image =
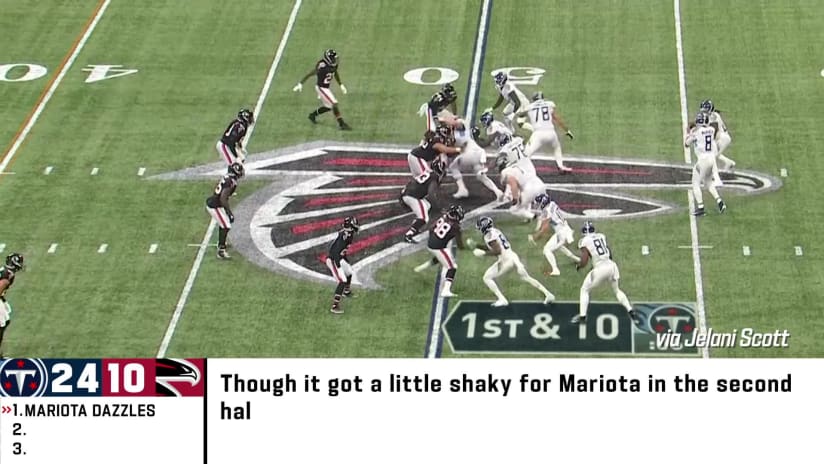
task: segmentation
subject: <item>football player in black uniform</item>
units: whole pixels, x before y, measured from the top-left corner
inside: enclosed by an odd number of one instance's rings
[[[308,115],[310,122],[315,123],[318,116],[331,110],[333,112],[341,130],[351,130],[351,128],[343,119],[339,110],[337,101],[330,89],[330,86],[333,76],[343,93],[347,94],[347,89],[341,82],[338,71],[338,55],[336,51],[332,49],[327,49],[324,53],[322,59],[317,62],[315,68],[307,73],[296,85],[292,90],[298,92],[302,91],[302,85],[306,80],[315,75],[317,80],[315,88],[319,99],[322,101],[322,105],[314,111]]]
[[[219,235],[217,257],[223,259],[229,259],[230,257],[226,250],[226,240],[230,229],[234,221],[234,217],[229,205],[229,198],[234,192],[237,187],[239,179],[244,175],[245,171],[243,165],[239,163],[234,163],[229,166],[227,174],[222,177],[216,186],[212,195],[207,198],[206,203],[206,208],[208,212],[217,223],[219,227]]]
[[[465,213],[463,208],[459,205],[452,205],[431,227],[427,243],[428,249],[433,256],[431,260],[414,268],[415,272],[420,272],[427,268],[439,263],[446,271],[445,281],[440,296],[445,298],[457,296],[450,291],[457,271],[457,264],[450,247],[450,242],[454,239],[459,249],[465,249],[460,225]]]
[[[247,154],[242,144],[244,138],[250,125],[254,124],[254,116],[252,111],[245,108],[239,111],[237,117],[228,125],[221,138],[216,144],[216,148],[220,157],[229,165],[238,162],[243,163]]]
[[[6,257],[5,265],[0,268],[0,358],[2,358],[2,344],[4,333],[10,323],[12,309],[6,299],[6,293],[14,282],[15,278],[15,274],[23,269],[24,261],[24,257],[18,253],[12,253]]]
[[[438,189],[445,173],[445,163],[439,159],[435,158],[431,163],[431,168],[409,181],[402,191],[400,199],[402,203],[412,210],[416,217],[404,236],[405,241],[412,243],[417,243],[414,238],[420,231],[422,227],[428,223],[429,219],[429,211],[432,205],[427,199],[437,200],[438,196]]]
[[[352,296],[351,287],[350,289],[353,271],[348,258],[348,248],[359,228],[359,224],[357,218],[353,216],[349,216],[344,219],[341,229],[330,247],[329,253],[326,260],[326,264],[338,284],[335,291],[331,312],[335,314],[342,314],[343,310],[340,306],[341,296]]]
[[[461,149],[453,146],[454,144],[451,128],[442,124],[437,129],[435,132],[429,131],[425,133],[423,138],[418,146],[414,147],[407,156],[409,168],[413,177],[417,177],[428,171],[433,160],[439,159],[441,155],[452,156],[461,153]]]
[[[444,123],[449,125],[453,125],[455,121],[457,93],[451,83],[447,83],[438,92],[434,94],[426,104],[422,106],[419,115],[426,115],[426,131],[434,131],[437,127],[439,122]]]

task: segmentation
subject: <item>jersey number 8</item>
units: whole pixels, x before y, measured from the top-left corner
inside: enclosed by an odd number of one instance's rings
[[[705,152],[710,152],[712,149],[712,136],[708,134],[705,137]]]
[[[604,256],[607,252],[606,247],[602,240],[601,239],[597,239],[593,241],[593,243],[599,256]]]

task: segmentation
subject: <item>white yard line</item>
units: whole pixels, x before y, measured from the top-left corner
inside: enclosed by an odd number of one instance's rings
[[[700,253],[697,220],[692,214],[695,207],[695,203],[692,193],[688,192],[689,215],[693,262],[696,293],[697,318],[699,333],[706,333],[707,327]],[[682,137],[686,134],[688,123],[688,116],[685,71],[683,52],[682,31],[680,7],[680,0],[673,0],[678,72],[680,101],[682,124]],[[692,164],[690,148],[684,147],[684,159],[687,164]],[[703,358],[709,358],[709,349],[703,346],[701,353]]]
[[[45,94],[42,95],[35,108],[26,122],[23,128],[15,137],[13,143],[0,162],[0,173],[4,172],[37,121],[58,87],[73,64],[90,37],[112,0],[106,0],[100,4],[92,21],[88,23],[81,38],[76,43],[69,56],[57,71],[57,75],[51,83]]]
[[[469,91],[467,97],[467,102],[466,113],[464,117],[466,121],[472,121],[475,109],[475,102],[477,95],[481,69],[480,69],[483,56],[484,36],[488,28],[489,14],[491,13],[490,0],[484,0],[482,6],[481,15],[477,30],[474,52],[474,59],[471,70]],[[427,358],[435,358],[438,353],[438,347],[440,343],[441,325],[444,316],[444,312],[448,310],[446,300],[438,295],[435,307],[435,311],[429,339],[430,343],[428,347],[427,354]],[[442,289],[445,278],[445,272],[441,272],[440,283],[436,288]]]
[[[211,219],[182,291],[169,324],[159,347],[157,357],[161,358],[165,356],[173,335],[193,286],[215,228],[217,223]],[[270,88],[276,71],[282,58],[285,47],[295,23],[298,12],[303,0],[295,0],[291,13],[282,36],[254,110],[254,114],[257,119],[260,115],[261,110]],[[250,140],[256,124],[251,126],[247,132],[244,146],[248,146]]]

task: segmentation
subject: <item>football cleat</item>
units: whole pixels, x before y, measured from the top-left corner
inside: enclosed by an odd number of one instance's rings
[[[350,288],[345,288],[342,294],[343,294],[344,297],[353,297],[354,295]]]
[[[495,84],[500,88],[504,86],[508,80],[508,76],[504,73],[503,72],[499,72],[494,75]]]
[[[479,119],[482,124],[486,127],[490,126],[494,120],[494,116],[492,112],[488,111],[482,113]]]
[[[463,220],[465,213],[464,208],[460,205],[451,205],[447,212],[447,217],[452,220],[459,222]]]
[[[532,97],[532,101],[535,101],[544,100],[544,96],[542,92],[540,91],[538,91],[534,93]]]
[[[405,234],[404,237],[404,241],[411,244],[415,244],[419,243],[415,240],[413,235],[411,234]]]
[[[254,116],[252,111],[246,108],[244,108],[239,111],[237,116],[239,120],[243,122],[247,125],[254,124]]]
[[[340,130],[346,131],[350,131],[353,129],[345,122],[341,121],[339,125]]]
[[[505,299],[499,299],[492,303],[491,306],[496,307],[501,307],[508,306],[509,304],[509,302]]]
[[[591,221],[587,221],[582,227],[581,231],[583,235],[588,235],[586,234],[594,233],[596,230],[594,225]]]
[[[550,196],[546,193],[541,193],[535,197],[533,201],[533,205],[535,209],[541,210],[547,207],[551,201]]]
[[[217,257],[220,259],[231,259],[231,257],[228,253],[225,248],[219,248],[217,252]]]
[[[16,253],[12,253],[7,256],[5,260],[5,267],[10,270],[14,272],[18,272],[24,268],[24,258],[22,254]]]
[[[700,105],[700,110],[703,112],[711,113],[715,110],[713,102],[711,100],[707,99],[707,100],[702,101]]]
[[[586,321],[586,316],[581,316],[580,314],[575,316],[571,319],[571,323],[574,324],[585,323]]]
[[[485,233],[495,225],[492,218],[488,216],[482,216],[477,219],[476,224],[476,229],[480,231],[481,233]]]
[[[316,117],[317,117],[315,112],[313,112],[308,115],[308,119],[314,124],[318,124],[317,123]]]
[[[693,216],[705,216],[706,214],[704,207],[699,207],[701,208],[697,208],[693,213]]]
[[[359,223],[357,217],[353,216],[349,216],[344,219],[342,226],[344,229],[352,231],[357,231],[359,228]]]
[[[240,178],[244,176],[245,172],[245,168],[244,168],[243,164],[239,163],[240,162],[236,162],[231,164],[228,168],[228,174],[236,178]]]
[[[331,309],[331,312],[334,314],[343,314],[344,312],[342,308],[341,308],[339,304],[334,304]]]
[[[724,201],[719,199],[718,203],[717,203],[720,214],[725,212],[727,208],[725,203]]]
[[[458,296],[459,295],[455,294],[449,290],[444,290],[440,293],[440,297],[443,298],[449,298]]]
[[[323,57],[323,61],[330,65],[334,66],[337,65],[338,61],[338,56],[337,52],[333,49],[328,49],[324,52]]]
[[[705,112],[702,111],[697,114],[695,118],[695,124],[698,126],[705,126],[709,125],[710,121],[709,114]]]
[[[546,295],[545,300],[544,298],[543,304],[546,305],[550,304],[555,301],[555,297],[554,295],[550,293],[551,294]]]
[[[628,313],[633,322],[637,325],[641,326],[642,324],[641,316],[639,315],[637,311],[631,309]]]

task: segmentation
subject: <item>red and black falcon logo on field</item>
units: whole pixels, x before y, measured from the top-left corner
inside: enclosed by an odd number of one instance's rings
[[[347,144],[331,142],[317,142],[250,156],[246,163],[246,186],[256,180],[269,180],[269,185],[249,196],[234,209],[236,219],[231,238],[235,249],[257,264],[288,275],[326,281],[331,279],[324,262],[329,244],[334,238],[344,217],[354,215],[362,226],[348,252],[355,257],[356,283],[376,288],[373,270],[421,248],[403,241],[403,234],[412,219],[412,213],[398,201],[400,191],[410,177],[406,156],[410,147],[364,144]],[[621,190],[668,189],[688,189],[691,185],[692,165],[602,157],[565,156],[573,173],[562,175],[558,171],[552,158],[536,154],[532,159],[551,196],[573,218],[632,218],[674,211],[677,206],[654,199],[621,194]],[[430,216],[437,217],[439,210],[454,202],[461,204],[467,212],[465,220],[471,222],[477,215],[508,209],[508,204],[497,203],[492,193],[475,180],[473,174],[465,174],[464,178],[472,197],[459,200],[451,199],[457,187],[448,177],[441,189],[443,195]],[[753,172],[722,173],[725,188],[748,193],[766,192],[780,187],[779,179]],[[217,162],[210,165],[157,176],[166,179],[212,179],[221,176],[225,168]],[[497,182],[497,176],[491,169],[490,177]]]

